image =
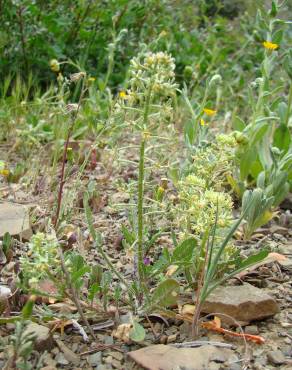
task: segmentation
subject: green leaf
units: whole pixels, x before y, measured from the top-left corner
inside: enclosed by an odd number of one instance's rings
[[[257,187],[263,189],[265,189],[265,171],[262,171],[259,175],[257,179]]]
[[[30,319],[32,315],[34,304],[34,300],[32,299],[28,299],[28,301],[27,301],[22,309],[21,314],[23,319]]]
[[[278,105],[278,114],[280,118],[280,122],[281,124],[285,124],[286,117],[287,113],[287,104],[284,102],[280,102]]]
[[[241,132],[245,129],[246,125],[244,121],[238,116],[235,116],[232,122],[233,129],[236,131],[240,131]]]
[[[242,261],[236,269],[229,273],[219,280],[211,284],[210,284],[209,288],[204,296],[205,300],[211,292],[218,286],[222,284],[224,282],[236,275],[247,268],[252,266],[257,263],[260,262],[266,258],[269,252],[268,250],[263,250],[258,253],[254,255],[249,256],[248,258]]]
[[[178,282],[176,280],[172,279],[168,279],[160,283],[154,291],[151,298],[150,297],[151,307],[167,307],[176,304],[179,294],[180,286]]]
[[[274,133],[274,140],[273,145],[277,147],[281,150],[282,150],[286,153],[288,151],[291,141],[290,131],[289,131],[288,127],[284,125],[279,125],[281,126],[277,127]]]
[[[192,257],[194,249],[197,247],[197,240],[194,238],[188,238],[179,244],[174,250],[172,256],[172,263],[179,262],[181,261],[184,262],[190,261]]]
[[[128,244],[131,245],[134,243],[136,238],[134,233],[129,230],[125,225],[122,225],[122,226],[121,230],[124,237]]]
[[[134,320],[133,327],[129,334],[131,340],[135,342],[140,342],[144,340],[146,335],[145,330],[142,325],[141,325],[135,321]]]
[[[235,271],[243,269],[251,266],[261,261],[266,258],[269,253],[269,251],[265,249],[259,252],[244,259],[239,263]],[[234,272],[233,270],[232,275]]]
[[[6,232],[3,237],[2,245],[4,254],[7,255],[7,253],[9,250],[11,246],[12,242],[12,238],[10,234],[8,233],[10,232]]]

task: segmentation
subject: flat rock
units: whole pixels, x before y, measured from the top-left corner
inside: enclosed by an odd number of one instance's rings
[[[167,370],[180,369],[196,370],[211,369],[214,362],[225,362],[230,359],[234,359],[234,355],[232,350],[223,348],[218,348],[210,345],[206,345],[196,348],[177,348],[161,344],[159,345],[154,345],[147,347],[128,353],[129,357],[139,365],[148,370]]]
[[[272,351],[268,352],[267,357],[270,363],[274,365],[281,365],[285,363],[286,361],[285,356],[283,354],[280,350],[275,350],[277,351]]]
[[[58,340],[56,340],[56,342],[60,350],[62,351],[65,358],[68,362],[74,364],[74,365],[79,364],[80,360],[79,356],[77,355],[66,346],[62,341]]]
[[[35,335],[34,345],[35,349],[41,352],[41,351],[48,350],[52,349],[54,342],[49,330],[50,329],[46,327],[33,322],[32,322],[30,323],[29,323],[25,331],[25,334],[31,333]]]
[[[4,202],[0,204],[0,239],[7,231],[11,235],[27,240],[31,237],[32,233],[30,225],[29,216],[29,207],[20,204],[14,203]]]
[[[208,297],[202,307],[202,312],[207,313],[220,313],[231,316],[234,319],[242,323],[248,323],[252,321],[266,318],[274,315],[279,312],[279,307],[274,299],[260,289],[248,284],[237,286],[217,287]],[[223,316],[221,320],[226,321],[226,320]]]

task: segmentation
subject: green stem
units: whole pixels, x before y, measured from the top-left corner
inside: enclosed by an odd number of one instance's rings
[[[292,102],[292,83],[290,83],[290,86],[288,99],[286,115],[285,120],[285,125],[288,126],[289,119],[290,115],[290,113]]]
[[[145,166],[145,144],[146,140],[143,132],[140,147],[139,167],[138,182],[138,248],[137,252],[138,262],[138,274],[140,285],[144,278],[143,257],[143,231],[144,227],[143,222],[143,208],[144,188]],[[146,99],[144,112],[143,119],[143,131],[147,128],[150,106],[152,87],[152,82],[149,87],[148,93]]]
[[[145,173],[144,169],[145,145],[145,140],[146,139],[142,138],[140,146],[139,172],[138,179],[138,270],[140,283],[143,279],[143,206],[144,186],[144,177]]]

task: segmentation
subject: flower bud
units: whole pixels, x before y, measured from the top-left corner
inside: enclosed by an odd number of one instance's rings
[[[219,84],[221,84],[222,80],[222,79],[221,75],[217,74],[215,74],[210,80],[208,86],[210,88],[212,88]]]
[[[190,79],[191,79],[193,72],[193,68],[190,66],[185,66],[183,74],[184,74],[184,78],[189,80]]]
[[[59,60],[53,59],[50,62],[50,67],[52,71],[58,73],[60,70],[60,65],[58,61]]]

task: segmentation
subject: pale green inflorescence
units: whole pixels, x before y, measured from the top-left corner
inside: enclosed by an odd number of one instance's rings
[[[226,181],[226,175],[231,172],[233,168],[234,153],[237,144],[235,138],[231,135],[219,134],[211,145],[207,147],[199,149],[192,158],[193,162],[190,168],[190,171],[205,181],[207,187],[211,187],[218,191],[222,190]]]
[[[133,58],[131,61],[129,72],[129,88],[125,91],[120,92],[119,97],[115,105],[114,113],[116,116],[127,113],[122,119],[130,124],[140,124],[143,115],[139,114],[138,110],[143,108],[150,103],[149,116],[149,125],[158,124],[162,122],[171,121],[173,113],[172,101],[176,93],[177,85],[175,82],[175,64],[174,59],[169,54],[162,52],[153,53],[151,52],[144,52]]]
[[[28,284],[30,288],[36,286],[39,281],[47,276],[48,269],[53,275],[55,269],[60,265],[60,260],[58,256],[58,242],[56,236],[53,234],[46,234],[38,232],[37,234],[33,235],[30,241],[28,254],[20,258],[21,268],[24,278],[24,279]]]
[[[217,225],[215,241],[219,243],[222,239],[224,235],[224,231],[232,224],[233,219],[232,215],[233,203],[231,196],[224,190],[224,184],[226,181],[226,175],[232,170],[235,146],[236,142],[233,136],[229,135],[220,134],[209,147],[199,149],[193,157],[193,161],[188,174],[178,184],[179,205],[177,215],[181,230],[184,230],[182,237],[192,234],[200,239],[206,230],[210,230],[214,226],[217,216]],[[231,244],[226,250],[226,254],[223,258],[233,251]]]

